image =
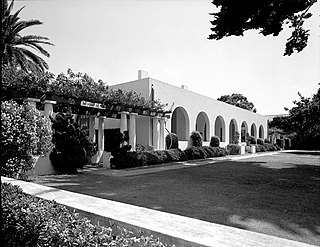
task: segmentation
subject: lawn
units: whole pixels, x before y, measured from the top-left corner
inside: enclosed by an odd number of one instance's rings
[[[136,205],[186,216],[216,223],[240,228],[303,242],[320,245],[320,155],[282,153],[276,155],[251,158],[237,161],[222,161],[212,164],[197,166],[190,166],[186,168],[132,176],[120,177],[82,173],[74,175],[45,176],[37,179],[36,182],[42,184],[80,193]]]

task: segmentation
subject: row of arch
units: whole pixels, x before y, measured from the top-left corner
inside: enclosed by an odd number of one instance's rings
[[[238,131],[240,135],[239,141],[244,142],[246,133],[256,138],[260,138],[264,139],[264,129],[263,125],[260,125],[257,133],[257,127],[255,123],[252,123],[250,127],[250,133],[248,124],[245,120],[241,124],[241,130],[238,129],[238,124],[235,118],[231,119],[227,125],[223,117],[220,114],[215,120],[213,133],[220,138],[220,142],[226,142],[226,125],[228,128],[229,138],[228,143],[235,143],[235,132]],[[189,128],[190,124],[189,118],[186,110],[182,107],[177,107],[173,112],[171,119],[171,132],[177,134],[179,140],[188,140],[190,132]],[[204,141],[210,141],[210,129],[209,118],[205,112],[200,112],[197,116],[195,130],[200,132],[202,134]]]

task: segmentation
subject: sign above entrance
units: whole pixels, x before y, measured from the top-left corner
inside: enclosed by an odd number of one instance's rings
[[[89,107],[99,109],[106,109],[106,106],[104,104],[100,103],[96,103],[85,101],[81,101],[80,105],[85,107]]]

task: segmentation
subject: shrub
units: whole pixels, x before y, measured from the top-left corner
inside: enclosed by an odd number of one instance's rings
[[[81,168],[88,163],[88,157],[92,156],[96,151],[96,145],[86,136],[86,132],[84,129],[80,129],[78,124],[73,119],[72,114],[68,112],[66,113],[58,113],[54,118],[50,117],[54,131],[52,140],[55,146],[49,157],[52,164],[59,172],[68,173],[73,173],[77,172],[77,168]]]
[[[136,151],[139,152],[149,151],[153,151],[153,147],[149,145],[144,146],[146,145],[137,144],[136,147]]]
[[[251,136],[249,136],[248,138],[248,142],[249,146],[251,144],[257,144],[257,141],[255,137]]]
[[[175,133],[170,133],[166,136],[165,141],[166,139],[166,148],[169,149],[178,149],[179,144],[178,137]]]
[[[239,143],[240,133],[237,131],[235,131],[234,134],[234,143],[237,144]]]
[[[168,161],[169,162],[182,161],[182,151],[179,149],[171,149],[169,150],[164,150],[165,154],[167,155]]]
[[[63,247],[72,246],[86,246],[90,247],[99,246],[132,246],[139,242],[139,246],[166,246],[158,240],[151,237],[146,237],[141,234],[136,234],[123,228],[117,227],[120,231],[121,235],[114,234],[113,228],[106,226],[94,225],[86,218],[58,204],[54,201],[43,200],[30,195],[25,194],[18,186],[12,186],[11,184],[1,183],[1,223],[1,228],[2,242],[3,246],[59,246]]]
[[[264,140],[260,138],[257,139],[257,144],[264,145]]]
[[[264,143],[271,143],[269,139],[265,138],[264,141]]]
[[[210,140],[210,147],[219,147],[220,143],[220,141],[219,137],[215,136],[212,136]]]
[[[266,152],[267,150],[267,149],[264,145],[258,144],[256,144],[256,152]]]
[[[290,149],[291,147],[291,139],[287,138],[285,138],[284,141],[284,148],[286,149]]]
[[[276,139],[276,143],[277,145],[280,149],[284,149],[285,145],[285,143],[284,139]]]
[[[201,133],[197,131],[193,131],[190,136],[191,144],[192,146],[197,147],[201,147],[202,145],[202,137]]]
[[[27,178],[26,172],[32,168],[35,162],[34,155],[43,155],[50,151],[52,147],[51,139],[52,135],[50,123],[38,110],[26,103],[20,105],[13,101],[5,101],[1,103],[1,143],[0,147],[1,157],[1,175],[18,178]]]
[[[226,148],[228,151],[230,155],[235,155],[240,153],[240,146],[236,144],[228,144]]]
[[[204,159],[205,157],[205,153],[204,151],[199,148],[201,147],[192,146],[184,150],[184,152],[186,155],[188,159],[188,160],[199,159]]]
[[[124,152],[120,155],[114,157],[110,159],[111,164],[111,168],[120,169],[135,167],[148,166],[164,163],[181,161],[185,161],[187,158],[185,153],[179,149],[171,149],[169,150],[162,150],[150,151],[138,152],[134,151],[130,152]]]
[[[225,148],[215,147],[210,147],[204,146],[200,148],[203,149],[206,154],[206,158],[219,157],[228,155],[227,154],[227,152]]]
[[[268,152],[269,151],[277,151],[277,147],[274,145],[270,143],[265,143],[264,145]]]

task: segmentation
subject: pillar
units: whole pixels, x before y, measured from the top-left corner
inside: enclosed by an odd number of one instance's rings
[[[159,150],[159,142],[160,130],[159,121],[160,117],[154,117],[152,118],[153,122],[153,139],[152,141],[154,150]]]
[[[46,116],[49,120],[49,116],[52,116],[53,114],[53,104],[55,104],[58,102],[54,101],[46,100],[43,102],[44,106],[44,112],[45,118]]]
[[[120,132],[122,132],[122,133],[127,130],[128,130],[127,123],[127,114],[130,114],[127,112],[120,112],[121,117],[120,124]]]
[[[99,117],[98,122],[98,149],[99,153],[100,151],[104,151],[104,123],[105,117]]]
[[[130,116],[129,127],[129,146],[130,144],[132,148],[130,149],[133,151],[135,151],[136,145],[136,116],[139,114],[135,113],[130,113],[129,116]]]
[[[165,150],[165,127],[166,119],[167,118],[163,117],[161,118],[160,119],[160,134],[159,149],[161,150]]]
[[[89,116],[89,122],[88,126],[89,130],[89,139],[93,141],[95,140],[95,117],[91,116]]]
[[[32,107],[36,108],[36,103],[41,101],[39,99],[31,98],[25,98],[24,101],[29,103]]]

